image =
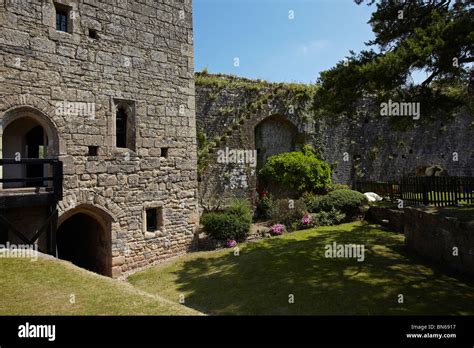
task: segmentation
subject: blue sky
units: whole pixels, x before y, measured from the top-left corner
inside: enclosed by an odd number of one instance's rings
[[[195,48],[195,67],[197,72],[206,67],[210,73],[225,73],[252,78],[259,78],[279,82],[302,82],[307,83],[316,81],[320,71],[328,69],[349,54],[349,50],[359,51],[365,48],[364,43],[374,38],[370,27],[367,23],[375,6],[357,5],[351,0],[193,0]],[[233,66],[235,57],[239,58],[240,67]],[[293,10],[294,20],[288,17]]]

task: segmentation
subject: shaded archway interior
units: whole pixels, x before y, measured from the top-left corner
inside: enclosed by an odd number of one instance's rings
[[[0,167],[0,177],[6,179],[14,179],[16,182],[5,182],[0,185],[0,190],[4,191],[5,201],[13,202],[12,206],[5,205],[6,209],[1,210],[2,216],[26,238],[30,240],[35,240],[40,251],[46,252],[48,247],[48,232],[44,232],[37,238],[37,232],[45,224],[54,220],[54,218],[48,220],[48,217],[54,216],[54,206],[49,204],[47,200],[30,200],[25,194],[39,193],[37,197],[48,190],[36,191],[38,187],[53,186],[52,182],[43,179],[52,176],[52,168],[49,164],[27,163],[20,163],[10,164],[5,164]],[[49,116],[32,106],[19,106],[10,109],[0,116],[0,158],[22,160],[26,158],[33,159],[44,159],[57,158],[59,151],[59,139],[57,131]],[[7,241],[13,244],[24,244],[25,240],[18,236],[9,228],[4,226],[0,230],[0,240],[2,245]],[[56,227],[48,228],[45,229],[50,231]],[[32,187],[32,189],[23,190],[27,187]]]
[[[3,158],[17,159],[21,158],[44,159],[56,158],[59,154],[59,140],[57,131],[50,118],[34,107],[22,106],[7,111],[0,119],[2,127],[0,136],[2,144],[0,151],[0,157]],[[0,174],[3,178],[8,179],[43,177],[49,176],[49,165],[33,164],[23,165],[4,165]],[[30,186],[38,187],[47,185],[41,181],[34,181],[27,184],[23,183],[5,183],[2,188],[14,188]]]
[[[96,218],[88,214],[82,212],[78,212],[65,220],[58,229],[57,234],[57,241],[58,257],[62,259],[67,260],[78,266],[103,275],[111,276],[111,243],[110,228],[102,223]]]
[[[257,152],[257,169],[260,169],[265,163],[268,157],[280,154],[286,152],[291,152],[296,150],[298,146],[297,142],[298,134],[298,130],[291,122],[280,116],[277,115],[271,116],[265,119],[255,127],[255,144]]]
[[[48,137],[46,132],[42,126],[35,120],[29,117],[22,117],[13,121],[4,128],[2,136],[2,158],[24,158],[39,159],[48,157]],[[24,177],[31,178],[47,176],[47,167],[40,164],[29,164],[24,166],[12,165],[4,165],[3,172],[3,177],[7,179]],[[3,187],[8,188],[30,186],[38,187],[45,184],[41,181],[37,181],[24,184],[18,183],[5,183]]]

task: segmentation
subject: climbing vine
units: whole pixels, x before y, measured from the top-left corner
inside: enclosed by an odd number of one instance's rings
[[[209,150],[209,142],[206,135],[202,130],[198,130],[197,133],[198,154],[197,163],[198,161],[197,167],[198,181],[201,181],[201,179],[203,172],[207,166],[209,162],[210,155]]]
[[[210,152],[218,148],[224,142],[237,130],[258,113],[264,111],[266,106],[273,101],[281,102],[285,110],[289,110],[301,118],[302,123],[308,122],[310,116],[298,111],[304,108],[306,104],[310,103],[314,94],[315,86],[295,83],[273,83],[262,80],[253,80],[230,75],[216,74],[209,74],[206,70],[200,73],[196,73],[195,82],[197,86],[206,87],[208,97],[210,102],[216,102],[221,94],[227,91],[238,91],[244,98],[244,103],[237,107],[229,106],[219,107],[217,111],[219,117],[226,118],[233,114],[231,123],[217,135],[210,140],[202,129],[198,133],[198,143],[199,147],[198,164],[198,173],[199,177],[207,166],[209,162]]]

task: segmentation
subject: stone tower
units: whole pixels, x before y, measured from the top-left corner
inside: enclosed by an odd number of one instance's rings
[[[190,250],[198,221],[197,206],[196,143],[192,15],[192,0],[0,0],[0,159],[16,159],[19,163],[2,165],[0,197],[16,197],[23,203],[15,205],[4,199],[0,207],[0,214],[27,237],[35,234],[44,222],[56,220],[53,232],[58,256],[101,274],[119,277],[133,270]],[[56,219],[47,220],[53,212],[39,200],[35,205],[31,203],[42,194],[48,194],[57,179],[47,160],[57,160],[62,163],[61,198],[56,206]],[[0,240],[20,243],[18,236],[1,223]],[[44,233],[36,242],[40,249],[47,243]],[[22,159],[40,159],[27,163]]]

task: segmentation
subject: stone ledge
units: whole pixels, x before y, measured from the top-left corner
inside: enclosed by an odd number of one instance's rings
[[[405,245],[409,248],[426,257],[434,261],[448,266],[462,273],[474,275],[474,219],[473,208],[404,208],[404,223]]]
[[[383,207],[376,207],[372,206],[367,213],[367,220],[371,221],[398,232],[404,232],[404,211],[402,210],[385,208]]]

